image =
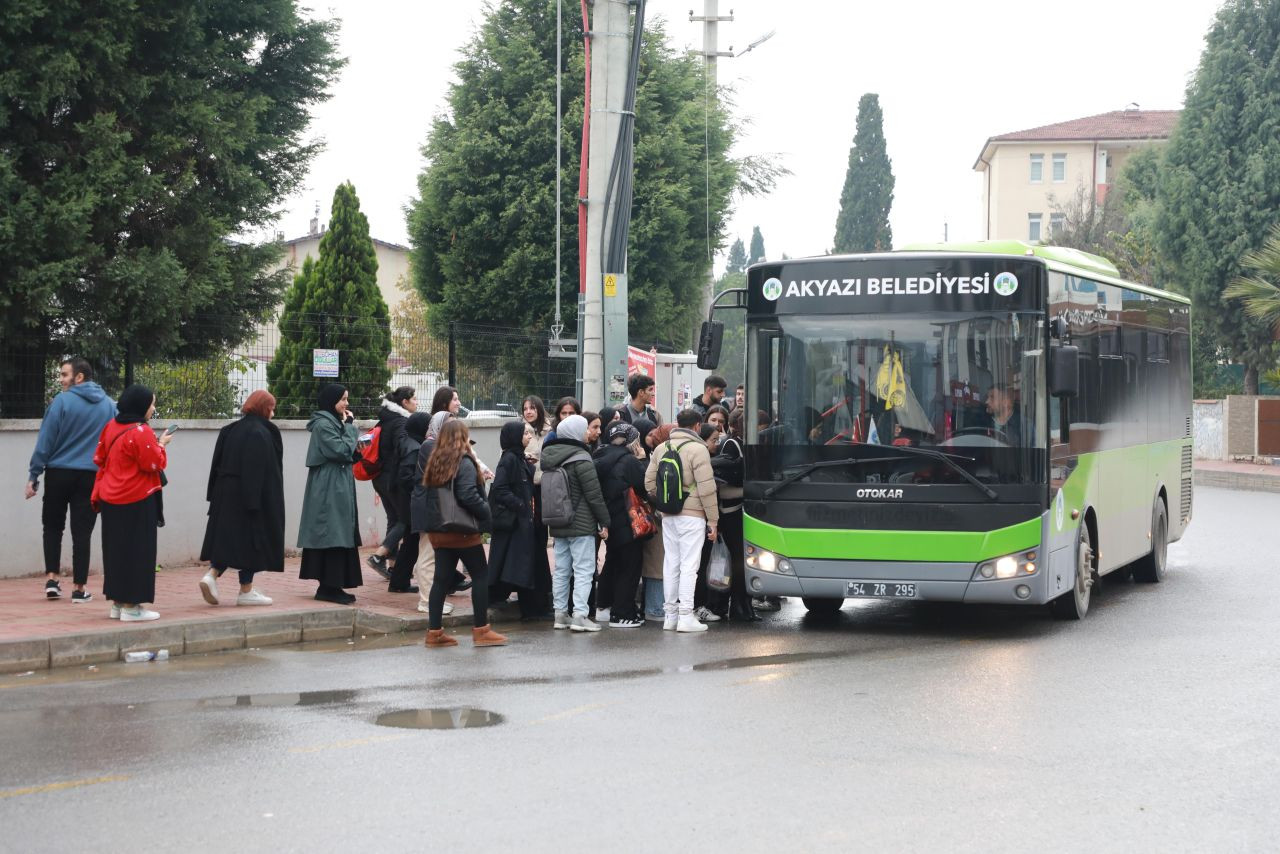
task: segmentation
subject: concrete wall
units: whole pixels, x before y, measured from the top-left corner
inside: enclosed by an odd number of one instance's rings
[[[1198,400],[1193,403],[1194,445],[1194,455],[1195,459],[1225,460],[1224,402],[1220,400]]]
[[[159,531],[159,560],[161,565],[178,566],[196,561],[203,540],[207,512],[206,491],[211,457],[217,434],[226,421],[177,421],[182,427],[170,445],[169,484],[165,490],[165,513],[167,525]],[[9,486],[0,503],[0,541],[6,544],[0,556],[0,577],[21,577],[43,572],[41,533],[41,494],[25,502],[21,492],[40,422],[36,420],[0,421],[0,482]],[[304,421],[277,421],[284,441],[284,476],[287,519],[286,546],[292,549],[296,543],[298,522],[307,471],[305,461],[309,437]],[[366,546],[378,543],[385,530],[385,517],[368,482],[356,484],[361,532]],[[470,425],[477,455],[492,468],[500,456],[498,435],[503,419],[479,419]],[[100,573],[100,533],[95,527],[91,572]],[[71,557],[69,529],[64,535],[62,566],[69,570]]]

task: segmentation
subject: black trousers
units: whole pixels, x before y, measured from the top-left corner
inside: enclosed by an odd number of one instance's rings
[[[435,573],[429,595],[429,629],[442,629],[444,602],[451,586],[458,562],[462,562],[472,579],[471,596],[474,614],[473,619],[475,627],[483,627],[489,624],[487,614],[488,600],[487,560],[483,547],[478,545],[462,549],[435,548],[436,562]]]
[[[397,514],[401,522],[402,539],[398,545],[390,548],[389,555],[394,557],[395,562],[390,574],[389,586],[394,589],[404,589],[409,587],[412,581],[414,566],[419,555],[419,546],[420,534],[409,530],[410,526],[407,522],[410,518],[410,496],[405,494],[399,489],[395,489],[391,494],[397,505]]]
[[[388,550],[387,558],[395,557],[397,546],[403,538],[407,528],[408,515],[402,516],[400,505],[396,498],[396,491],[388,480],[384,480],[382,475],[372,481],[373,486],[383,506],[387,519],[387,532],[381,545]]]
[[[746,588],[745,575],[744,532],[743,513],[741,509],[734,512],[721,512],[718,530],[730,553],[731,583],[729,594],[730,605],[736,604],[744,610],[751,601],[751,597]]]
[[[46,573],[59,573],[63,534],[69,509],[72,544],[73,582],[79,586],[87,583],[92,533],[96,523],[96,515],[91,507],[90,500],[95,480],[95,472],[68,469],[46,468],[42,512],[44,563]]]
[[[616,544],[611,541],[606,542],[606,555],[604,568],[601,575],[601,595],[611,598],[611,620],[636,619],[640,617],[636,602],[637,592],[642,570],[644,542],[633,540],[626,543]],[[606,573],[612,585],[611,589],[606,588],[605,582]]]

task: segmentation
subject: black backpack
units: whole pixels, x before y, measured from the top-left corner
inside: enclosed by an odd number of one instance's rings
[[[654,503],[655,508],[667,514],[675,515],[682,511],[689,491],[685,484],[683,462],[679,454],[679,450],[694,440],[688,440],[675,447],[669,439],[666,443],[666,450],[659,460],[656,472]]]

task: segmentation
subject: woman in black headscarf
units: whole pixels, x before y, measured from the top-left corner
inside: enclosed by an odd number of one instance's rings
[[[304,494],[298,540],[302,553],[301,578],[319,581],[315,599],[342,604],[352,604],[356,598],[343,589],[361,586],[362,580],[358,550],[360,543],[354,478],[351,469],[359,436],[349,409],[347,389],[339,384],[330,384],[320,389],[317,408],[306,427],[311,433],[306,462],[309,470]]]
[[[117,403],[117,416],[103,428],[94,458],[98,469],[91,498],[92,506],[101,513],[104,579],[104,597],[113,602],[110,616],[126,622],[156,620],[160,614],[141,605],[154,602],[157,553],[157,528],[162,522],[160,499],[163,472],[167,464],[166,446],[172,438],[170,434],[157,437],[147,424],[154,411],[155,395],[146,386],[134,385],[126,389]]]
[[[526,448],[534,435],[523,421],[509,421],[502,426],[500,434],[501,458],[498,464],[489,498],[493,526],[488,561],[489,577],[493,582],[490,601],[504,602],[512,589],[517,590],[522,618],[535,619],[544,609],[535,595],[533,492],[533,465],[525,458]]]

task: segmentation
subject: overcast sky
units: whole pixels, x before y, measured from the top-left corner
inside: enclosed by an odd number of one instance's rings
[[[891,220],[895,244],[942,239],[945,222],[952,241],[979,237],[981,184],[972,167],[987,137],[1113,110],[1135,101],[1144,109],[1179,108],[1219,0],[1077,0],[1073,3],[1033,4],[1011,0],[868,3],[851,0],[721,0],[721,15],[733,8],[736,22],[721,25],[721,49],[742,48],[770,29],[778,35],[745,57],[720,60],[720,83],[736,89],[737,114],[750,123],[734,154],[774,154],[791,172],[767,198],[737,199],[728,234],[748,242],[753,225],[760,225],[770,258],[821,253],[830,247],[860,95],[879,93],[896,184]],[[415,193],[422,145],[432,116],[444,109],[453,63],[483,17],[483,0],[417,3],[382,0],[334,0],[316,6],[343,20],[340,50],[350,60],[329,102],[316,109],[313,131],[327,140],[327,150],[316,159],[304,189],[292,200],[278,227],[290,238],[304,233],[318,201],[323,221],[336,183],[353,181],[376,238],[407,243],[403,207]],[[702,14],[702,0],[649,0],[647,16],[665,18],[670,38],[679,46],[701,49],[702,26],[687,21],[690,7]],[[565,0],[565,8],[575,15],[579,2]]]

